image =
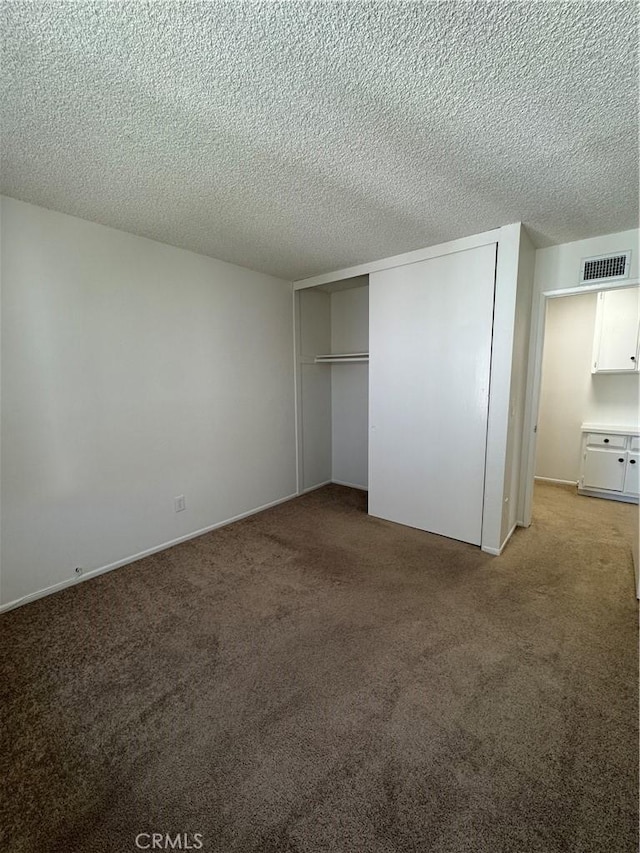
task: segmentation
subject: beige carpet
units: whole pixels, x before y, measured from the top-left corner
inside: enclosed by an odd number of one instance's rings
[[[636,534],[637,507],[576,496],[570,488],[537,487],[535,523],[529,530],[518,530],[503,556],[494,559],[472,547],[366,516],[364,494],[334,485],[11,612],[0,618],[2,713],[2,851],[126,853],[153,831],[194,846],[194,833],[201,833],[205,853],[463,853],[591,853],[637,851],[637,608],[634,595],[630,543]]]

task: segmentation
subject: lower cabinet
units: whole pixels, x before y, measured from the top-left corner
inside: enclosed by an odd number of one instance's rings
[[[579,493],[637,503],[640,490],[640,454],[638,450],[638,436],[634,434],[595,432],[584,432],[583,433],[581,469],[578,489]]]
[[[610,450],[588,447],[584,455],[584,463],[581,484],[583,488],[603,489],[605,490],[622,492],[624,488],[625,470],[627,466],[626,453],[612,449]]]
[[[629,453],[626,469],[623,491],[628,494],[638,496],[640,492],[640,480],[639,476],[640,464],[640,454],[636,453]]]

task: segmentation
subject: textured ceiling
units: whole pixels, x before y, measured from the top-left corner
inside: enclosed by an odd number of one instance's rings
[[[228,2],[188,3],[3,2],[0,17],[3,34],[2,189],[8,195],[293,280],[523,220],[540,246],[638,226],[638,135],[637,7],[635,3]]]

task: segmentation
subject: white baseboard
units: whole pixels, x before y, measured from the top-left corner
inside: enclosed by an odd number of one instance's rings
[[[634,495],[619,493],[614,493],[586,488],[578,488],[578,494],[582,496],[591,497],[608,500],[633,504],[639,504],[639,498]]]
[[[77,577],[73,577],[0,606],[0,614],[90,579],[102,574],[132,563],[146,557],[235,522],[296,498],[298,494],[292,494],[256,508],[156,546],[104,566],[88,571]]]
[[[577,486],[577,481],[552,478],[544,477],[540,477],[536,476],[534,479],[535,481],[551,483],[556,484],[568,485]]]
[[[314,491],[332,483],[333,481],[330,479],[315,485],[302,489],[299,494],[302,495]]]
[[[363,491],[368,492],[368,487],[357,484],[335,479],[331,481],[334,485],[335,484]]]
[[[319,489],[325,486],[333,484],[344,486],[364,491],[368,491],[367,487],[357,484],[335,479],[330,479],[320,483],[301,490],[300,495],[305,494]]]
[[[505,539],[499,548],[494,548],[482,546],[481,549],[483,552],[488,553],[494,556],[500,556],[514,532],[518,525],[517,521],[512,527]]]

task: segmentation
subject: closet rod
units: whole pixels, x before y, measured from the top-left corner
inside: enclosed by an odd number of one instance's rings
[[[329,354],[317,355],[314,360],[316,363],[355,362],[363,362],[369,360],[369,354],[365,352],[361,352],[359,353],[349,353]]]

